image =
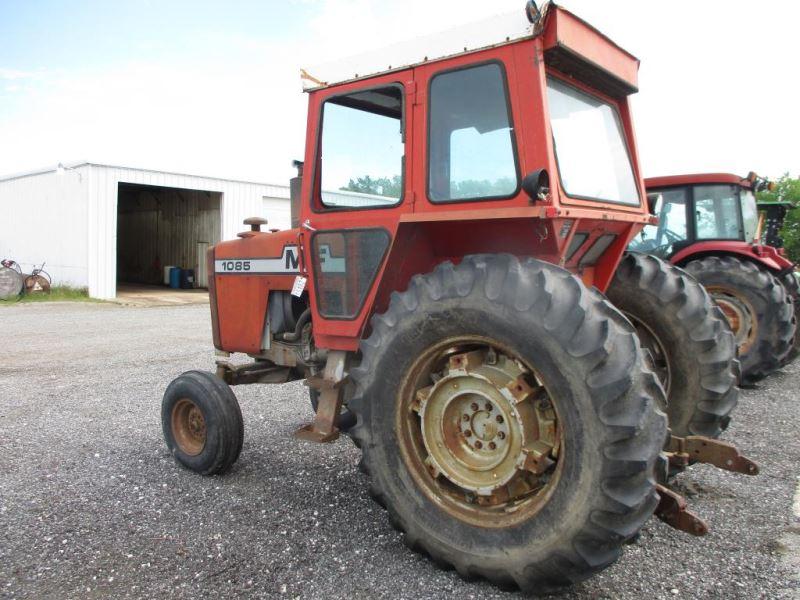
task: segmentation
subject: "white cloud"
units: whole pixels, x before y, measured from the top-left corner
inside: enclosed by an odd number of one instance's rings
[[[317,7],[301,38],[279,46],[266,29],[263,37],[219,36],[209,40],[209,48],[220,48],[216,60],[204,55],[187,64],[165,58],[156,63],[131,62],[104,69],[21,71],[8,64],[0,69],[0,79],[9,81],[0,97],[0,174],[83,157],[120,164],[282,182],[291,176],[290,160],[303,156],[306,98],[300,93],[299,68],[377,48],[509,10],[522,10],[522,0],[459,0],[388,2],[357,0],[296,0],[292,3]],[[745,173],[751,169],[775,176],[786,170],[800,172],[800,120],[797,116],[792,24],[798,22],[798,9],[791,3],[768,2],[754,11],[750,3],[713,1],[693,4],[690,10],[674,3],[571,1],[566,5],[642,59],[641,91],[634,99],[637,133],[645,174],[717,170]]]

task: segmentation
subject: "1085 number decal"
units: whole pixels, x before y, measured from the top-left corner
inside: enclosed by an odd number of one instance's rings
[[[251,261],[247,260],[232,260],[228,261],[221,261],[222,271],[227,272],[246,272],[251,270]]]

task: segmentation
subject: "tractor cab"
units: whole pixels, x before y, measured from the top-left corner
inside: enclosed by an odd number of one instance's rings
[[[631,242],[630,249],[655,255],[669,259],[696,243],[724,243],[751,252],[747,247],[759,242],[759,216],[751,180],[730,174],[704,174],[700,175],[674,176],[645,179],[651,213],[658,219],[658,223],[645,226]]]
[[[413,274],[428,271],[444,260],[457,260],[468,254],[503,251],[520,256],[535,256],[579,274],[585,283],[605,290],[630,239],[651,219],[645,204],[628,96],[637,91],[638,60],[578,17],[550,3],[543,8],[504,16],[424,42],[417,40],[406,51],[392,49],[392,60],[380,53],[302,73],[309,96],[305,159],[292,186],[293,230],[278,232],[247,232],[244,239],[220,243],[213,250],[217,315],[240,310],[237,319],[218,318],[217,348],[260,355],[271,337],[265,332],[268,295],[289,294],[298,274],[307,279],[301,298],[312,310],[317,345],[355,351],[371,314],[385,308],[392,292],[405,287]],[[231,258],[268,256],[276,263],[251,263],[249,272],[229,270]],[[287,326],[295,323],[298,313],[276,321]],[[242,308],[239,300],[246,292],[253,302]]]

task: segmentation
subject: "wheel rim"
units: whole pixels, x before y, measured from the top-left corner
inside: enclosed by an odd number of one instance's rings
[[[758,324],[755,311],[750,303],[733,289],[717,286],[707,287],[707,290],[724,314],[734,335],[740,355],[746,353],[754,343],[758,333]]]
[[[646,351],[646,360],[648,365],[656,374],[666,393],[667,401],[669,398],[672,376],[670,362],[670,356],[661,340],[651,328],[645,323],[629,313],[625,313],[627,318],[630,320],[637,332],[641,345]]]
[[[398,424],[401,453],[417,483],[436,504],[457,518],[482,527],[504,527],[528,518],[546,503],[555,487],[562,468],[563,442],[556,407],[537,372],[492,341],[475,338],[442,342],[422,354],[411,368],[400,390]]]
[[[171,423],[173,437],[180,450],[189,456],[195,456],[201,453],[205,445],[206,437],[206,426],[204,417],[200,408],[189,399],[183,398],[178,400],[172,410]]]

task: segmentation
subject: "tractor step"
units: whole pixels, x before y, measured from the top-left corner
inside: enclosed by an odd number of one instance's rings
[[[319,396],[316,414],[314,421],[298,429],[294,434],[297,439],[318,443],[329,443],[335,441],[340,435],[338,424],[344,393],[344,384],[347,378],[345,366],[347,356],[344,351],[330,351],[322,374],[308,377],[305,384],[319,392]]]
[[[752,476],[759,474],[759,467],[755,462],[741,455],[739,451],[734,445],[717,440],[700,436],[688,436],[684,438],[671,436],[667,449],[667,453],[671,467],[682,469],[694,463],[702,463],[709,464],[721,469]]]

